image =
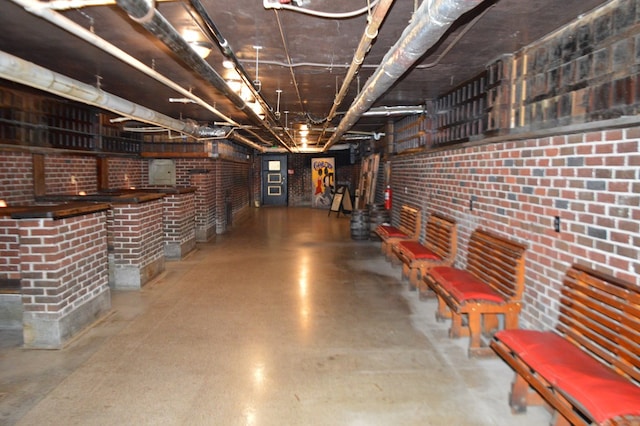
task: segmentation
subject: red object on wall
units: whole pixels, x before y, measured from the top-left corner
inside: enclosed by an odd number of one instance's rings
[[[390,210],[392,206],[392,192],[391,188],[388,184],[387,186],[384,193],[384,199],[385,209]]]

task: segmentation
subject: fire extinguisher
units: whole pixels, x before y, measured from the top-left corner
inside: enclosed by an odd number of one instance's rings
[[[392,191],[390,185],[387,185],[387,186],[385,190],[384,195],[385,209],[390,210],[392,206]]]

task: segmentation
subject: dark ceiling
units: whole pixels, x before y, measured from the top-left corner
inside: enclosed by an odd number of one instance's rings
[[[274,135],[279,135],[294,152],[302,146],[296,133],[301,122],[317,130],[324,126],[329,130],[319,144],[317,133],[308,138],[308,147],[319,149],[325,145],[331,129],[337,126],[354,99],[410,22],[421,1],[399,0],[393,2],[363,63],[350,85],[334,119],[325,123],[367,24],[367,13],[347,18],[324,18],[288,9],[267,9],[261,0],[203,0],[159,1],[155,4],[159,14],[181,35],[186,29],[195,31],[199,40],[211,43],[213,50],[206,60],[216,74],[225,79],[233,78],[231,70],[222,67],[224,57],[214,36],[227,41],[229,51],[235,53],[237,68],[242,68],[271,111],[270,131],[265,131],[225,96],[222,90],[188,64],[179,49],[174,51],[126,13],[122,1],[77,1],[2,0],[0,7],[0,50],[141,105],[175,119],[188,120],[214,127],[231,118],[237,132],[261,146],[275,145]],[[599,0],[487,0],[457,19],[433,47],[371,105],[371,112],[387,107],[419,107],[481,72],[487,64],[504,54],[512,53],[603,3]],[[51,16],[68,18],[210,104],[222,117],[191,101],[179,102],[185,95],[146,75],[129,64],[82,40],[61,27],[26,10],[39,8]],[[371,0],[297,0],[287,5],[311,11],[343,13],[366,7]],[[390,117],[364,115],[349,130],[345,137],[381,131]],[[283,3],[279,0],[265,0],[269,3]],[[295,141],[284,135],[283,127]],[[198,4],[206,12],[198,13]]]

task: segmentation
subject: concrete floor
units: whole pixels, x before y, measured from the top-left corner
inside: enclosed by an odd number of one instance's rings
[[[447,336],[448,324],[434,322],[435,300],[422,301],[400,281],[400,268],[390,266],[379,252],[379,242],[350,240],[350,218],[310,208],[252,208],[248,218],[212,243],[203,244],[181,261],[170,262],[162,275],[137,292],[113,292],[113,312],[58,351],[24,350],[18,346],[19,334],[3,332],[0,353],[0,425],[490,425],[545,425],[552,416],[541,408],[531,408],[526,415],[512,415],[506,402],[513,373],[500,359],[467,359],[467,339],[450,340]]]

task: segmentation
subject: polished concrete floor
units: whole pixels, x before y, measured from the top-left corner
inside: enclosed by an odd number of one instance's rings
[[[467,359],[467,339],[448,339],[447,324],[434,322],[435,300],[422,301],[400,281],[400,269],[384,261],[377,241],[353,241],[350,237],[350,218],[321,210],[253,207],[247,218],[213,242],[200,245],[183,260],[168,263],[165,272],[138,292],[113,292],[113,312],[58,351],[26,350],[13,343],[17,336],[3,331],[0,352],[0,425],[492,425],[542,425],[550,423],[550,414],[541,408],[530,409],[526,415],[512,416],[507,401],[512,372],[500,359]]]

